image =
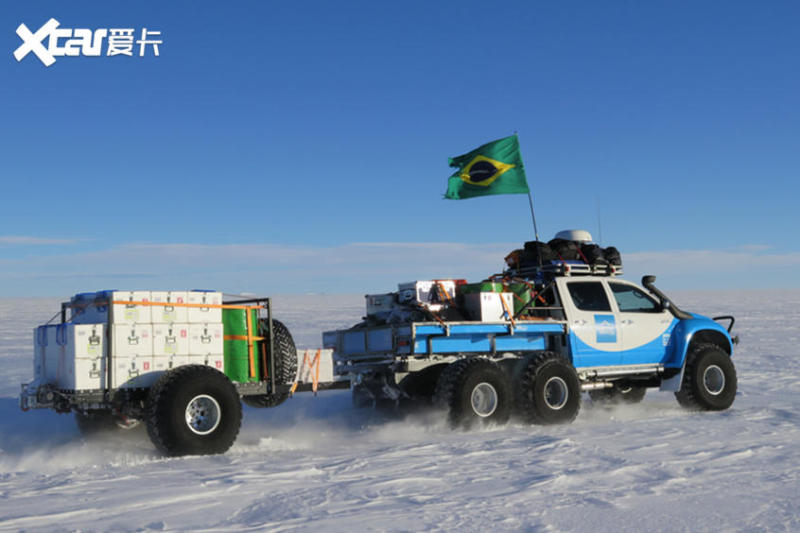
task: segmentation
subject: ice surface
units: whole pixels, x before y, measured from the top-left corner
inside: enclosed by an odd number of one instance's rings
[[[615,531],[619,530],[800,531],[800,291],[675,293],[674,300],[685,309],[712,315],[733,314],[737,317],[735,332],[743,338],[735,354],[740,391],[731,410],[721,413],[692,413],[681,410],[671,394],[650,390],[642,405],[610,408],[594,405],[586,398],[575,424],[552,427],[527,426],[517,423],[471,432],[451,431],[436,411],[394,416],[351,407],[348,391],[299,394],[277,409],[246,409],[241,433],[234,447],[224,456],[166,459],[157,454],[141,428],[84,441],[70,416],[43,411],[19,412],[16,399],[20,382],[31,379],[31,329],[58,311],[58,300],[0,300],[0,443],[0,530],[119,531],[204,530],[469,530]],[[276,297],[275,315],[286,322],[301,349],[318,347],[321,330],[352,325],[363,315],[364,299],[360,296]]]

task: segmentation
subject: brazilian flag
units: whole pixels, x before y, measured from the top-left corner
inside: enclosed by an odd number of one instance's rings
[[[444,198],[453,199],[465,199],[480,196],[502,194],[525,194],[529,192],[519,147],[517,135],[513,135],[483,145],[476,149],[466,154],[451,158],[449,162],[450,166],[459,169],[449,177],[447,191]]]

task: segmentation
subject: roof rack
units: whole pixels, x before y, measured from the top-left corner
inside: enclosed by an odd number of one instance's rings
[[[598,264],[592,265],[580,261],[560,260],[539,266],[524,267],[519,269],[512,269],[507,272],[511,275],[528,278],[539,278],[547,276],[579,276],[590,275],[614,277],[623,275],[623,267],[619,265]]]

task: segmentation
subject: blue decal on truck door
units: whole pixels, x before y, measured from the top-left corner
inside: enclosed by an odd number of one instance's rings
[[[594,314],[596,337],[596,343],[613,343],[617,342],[617,330],[614,315],[610,314]]]

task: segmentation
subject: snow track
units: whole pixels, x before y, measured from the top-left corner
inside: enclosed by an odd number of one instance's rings
[[[599,531],[644,529],[702,531],[800,531],[800,291],[673,294],[680,307],[710,315],[735,314],[742,341],[735,354],[740,390],[732,409],[719,413],[694,413],[681,410],[671,394],[650,390],[641,405],[606,407],[591,404],[586,396],[577,421],[567,426],[527,426],[518,422],[476,431],[450,431],[441,413],[386,414],[352,407],[347,390],[298,395],[276,409],[244,409],[243,429],[234,447],[223,456],[168,459],[157,455],[142,427],[83,441],[71,417],[43,411],[19,412],[16,399],[19,383],[30,379],[32,327],[49,319],[58,310],[58,300],[0,300],[0,361],[4,370],[0,385],[0,530],[132,531],[307,530],[458,530]],[[304,296],[276,298],[275,315],[287,324],[300,348],[317,347],[321,330],[352,325],[362,316],[363,296]]]

